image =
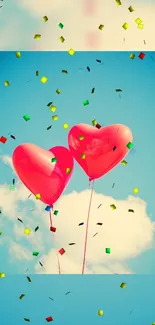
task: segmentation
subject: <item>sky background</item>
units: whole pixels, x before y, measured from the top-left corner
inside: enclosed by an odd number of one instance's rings
[[[133,200],[137,200],[138,210],[144,205],[144,211],[146,208],[147,223],[143,225],[142,211],[124,220],[125,212],[117,210],[118,216],[111,219],[111,211],[97,210],[108,222],[112,222],[108,231],[115,231],[115,222],[118,229],[124,228],[119,249],[121,251],[125,245],[126,232],[129,228],[130,237],[126,243],[126,247],[128,251],[131,241],[134,250],[140,248],[139,254],[135,253],[120,256],[134,273],[154,273],[155,265],[154,242],[154,223],[155,219],[154,196],[154,161],[155,153],[154,140],[155,136],[154,119],[155,96],[154,92],[155,58],[154,52],[147,52],[143,61],[138,58],[139,52],[135,52],[135,60],[130,60],[129,56],[131,52],[76,52],[74,56],[70,56],[67,52],[23,52],[21,58],[17,59],[14,52],[0,52],[0,104],[1,110],[0,129],[1,135],[9,138],[5,144],[0,143],[0,153],[1,157],[0,170],[0,180],[1,186],[0,205],[3,211],[1,215],[1,228],[3,233],[0,239],[1,261],[1,272],[12,273],[24,273],[30,264],[30,273],[34,269],[36,260],[21,258],[16,253],[17,261],[13,247],[14,243],[21,244],[27,249],[36,250],[42,235],[42,244],[40,250],[42,255],[47,255],[49,250],[53,245],[50,235],[42,223],[42,234],[36,232],[31,249],[28,240],[23,237],[23,225],[17,221],[17,217],[25,220],[26,225],[35,228],[41,222],[48,222],[47,213],[44,213],[45,204],[40,208],[39,202],[27,200],[30,191],[26,192],[24,187],[20,188],[16,177],[17,186],[15,191],[10,191],[9,187],[14,176],[4,157],[8,157],[9,165],[14,148],[23,142],[33,143],[45,149],[58,145],[67,146],[67,138],[68,130],[64,130],[63,124],[68,123],[70,128],[74,125],[80,123],[91,124],[94,118],[103,126],[115,123],[121,123],[126,125],[132,130],[134,147],[126,159],[128,163],[126,167],[119,165],[105,176],[95,182],[95,192],[106,196],[105,200],[110,200],[109,206],[115,199],[118,204],[126,204],[129,209],[128,196],[131,196],[131,209]],[[59,225],[60,229],[59,237],[63,237],[61,231],[66,234],[66,241],[72,232],[67,225],[72,228],[72,223],[76,218],[75,206],[71,208],[71,200],[66,196],[74,191],[81,193],[88,189],[88,179],[80,167],[75,163],[74,174],[65,192],[68,206],[60,200],[61,215],[57,220],[63,216],[63,222]],[[89,200],[79,196],[78,207],[78,224],[86,216]],[[52,114],[46,105],[52,101],[57,107],[58,121],[52,121]],[[109,240],[109,244],[115,246],[118,239],[114,233]],[[101,202],[101,198],[96,196],[94,202],[95,216],[97,207]],[[48,76],[48,81],[45,85],[39,81],[42,76]],[[142,244],[138,236],[148,239],[146,246]],[[132,193],[135,187],[139,188],[138,198]],[[41,209],[36,216],[30,210],[34,208]],[[32,120],[25,122],[23,118],[28,113]],[[84,107],[82,103],[86,98],[91,103]],[[114,89],[122,88],[121,98]],[[67,76],[61,73],[62,68],[68,70]],[[9,87],[4,86],[5,79],[11,83]],[[58,96],[56,91],[59,87],[62,93]],[[151,228],[149,235],[147,231],[148,222]],[[9,132],[15,136],[16,140],[10,138]],[[52,124],[52,128],[48,132],[46,128]],[[40,74],[38,78],[35,74],[37,69]],[[92,87],[95,87],[95,93],[91,94]],[[19,247],[20,255],[25,250]],[[96,251],[105,250],[99,246]],[[95,59],[100,59],[102,63],[97,63]],[[89,66],[91,71],[87,71],[86,66]],[[75,233],[70,240],[74,241]],[[118,269],[113,271],[119,273]],[[130,227],[126,222],[130,222]]]
[[[132,49],[137,50],[155,50],[155,43],[152,37],[152,32],[155,28],[155,0],[144,0],[122,0],[120,6],[117,5],[115,0],[85,0],[75,1],[77,0],[59,0],[55,1],[47,0],[4,0],[2,9],[0,7],[0,49],[3,50],[51,50],[56,50],[63,51],[73,47],[76,50],[128,50]],[[138,29],[135,21],[138,17],[143,21],[144,29]],[[41,41],[34,40],[34,34],[41,34]],[[125,30],[121,27],[126,21],[129,25],[129,29]],[[62,30],[57,26],[61,21],[65,27]],[[59,41],[60,35],[65,38],[64,44]],[[98,28],[100,24],[104,24],[104,28],[101,32]],[[49,20],[45,23],[43,20],[43,16],[47,16]],[[134,10],[132,13],[127,9],[132,6]]]
[[[81,323],[97,324],[97,325],[106,323],[112,325],[114,322],[121,325],[139,324],[143,325],[147,324],[151,325],[155,321],[154,302],[154,294],[155,276],[63,276],[58,276],[31,276],[32,283],[27,282],[26,276],[10,276],[1,280],[1,321],[3,325],[7,325],[11,323],[20,324],[26,323],[23,318],[29,318],[32,324],[46,324],[45,317],[52,316],[55,324],[77,324]],[[120,284],[126,281],[126,288],[121,289]],[[103,310],[104,314],[102,317],[98,315],[98,310]],[[21,301],[18,297],[22,294],[26,295]],[[71,294],[65,295],[69,290]],[[53,298],[54,301],[50,300],[49,297]]]

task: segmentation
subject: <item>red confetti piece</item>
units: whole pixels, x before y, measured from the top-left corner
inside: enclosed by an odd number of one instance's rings
[[[64,248],[61,248],[59,251],[60,255],[63,255],[65,252]]]
[[[3,136],[1,136],[0,141],[1,143],[5,144],[7,140],[8,139]]]
[[[145,55],[142,51],[139,55],[139,57],[142,61],[144,59]]]
[[[96,126],[96,128],[100,129],[101,127],[101,125],[97,123]]]
[[[49,322],[53,321],[53,320],[52,316],[50,316],[46,318],[46,321]]]
[[[51,233],[52,232],[56,232],[56,228],[52,226],[50,228]]]

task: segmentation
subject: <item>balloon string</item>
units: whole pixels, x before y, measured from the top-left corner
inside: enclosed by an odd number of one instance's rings
[[[93,179],[92,186],[90,200],[89,204],[88,213],[86,227],[85,239],[84,250],[83,261],[82,270],[82,274],[84,274],[86,260],[87,244],[88,236],[88,232],[89,224],[90,214],[92,199],[94,188],[94,181]]]
[[[59,274],[61,274],[60,263],[58,253],[56,248],[56,251],[57,261]],[[53,223],[52,222],[52,213],[50,208],[50,226],[51,228]],[[55,239],[53,233],[52,236],[53,234],[53,239]]]

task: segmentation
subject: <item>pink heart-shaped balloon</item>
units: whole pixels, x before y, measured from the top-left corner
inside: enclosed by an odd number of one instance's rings
[[[67,185],[72,175],[73,171],[74,164],[72,156],[70,152],[67,148],[60,146],[50,149],[50,151],[45,150],[33,144],[22,144],[15,149],[13,153],[12,159],[14,167],[20,179],[29,190],[35,195],[40,193],[40,200],[45,203],[51,206],[57,201],[60,196]],[[55,161],[51,159],[56,158],[56,161]]]
[[[80,124],[73,127],[70,131],[68,137],[68,142],[69,148],[73,156],[91,180],[99,178],[107,173],[118,164],[119,164],[129,151],[127,144],[132,141],[133,138],[130,130],[127,126],[119,124],[115,124],[98,129],[92,126],[84,124]]]

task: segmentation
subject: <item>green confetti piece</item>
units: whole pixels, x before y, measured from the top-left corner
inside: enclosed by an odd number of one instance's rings
[[[10,185],[10,190],[14,190],[15,189],[14,185]]]
[[[56,162],[57,160],[55,157],[51,159],[51,162]]]
[[[110,248],[106,248],[105,250],[106,254],[110,254],[111,253],[111,249]]]
[[[126,287],[126,283],[122,282],[120,286],[121,288],[125,288]]]
[[[126,147],[129,149],[132,149],[133,148],[133,144],[130,142],[129,142]]]
[[[39,254],[39,252],[35,252],[37,251],[33,252],[33,256],[38,256]]]
[[[59,28],[63,29],[64,25],[61,23],[59,23],[58,26]]]
[[[84,100],[83,103],[84,107],[85,106],[89,105],[89,100]]]
[[[54,213],[54,215],[58,215],[58,210],[55,210]]]
[[[25,121],[29,121],[30,120],[30,116],[27,114],[23,116],[23,117]]]

